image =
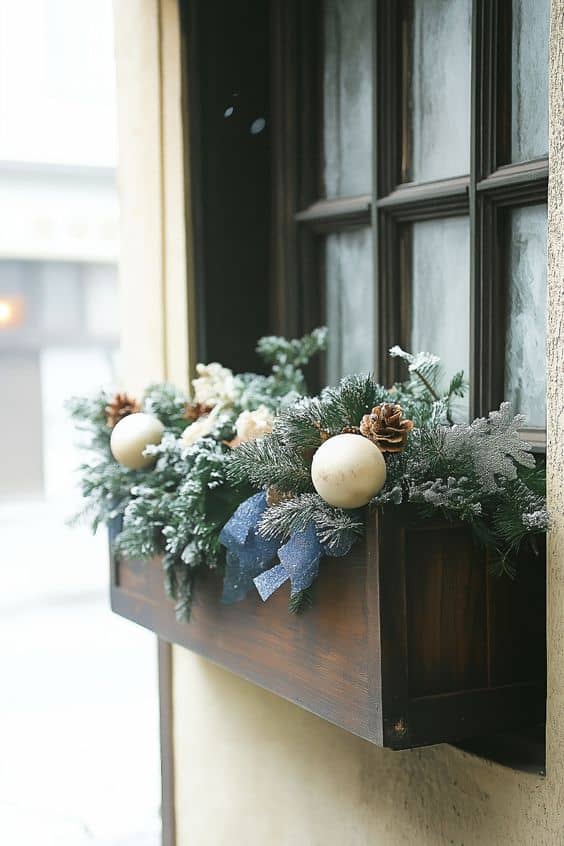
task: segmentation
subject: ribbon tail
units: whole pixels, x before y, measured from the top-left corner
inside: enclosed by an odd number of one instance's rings
[[[316,533],[315,525],[311,521],[304,531],[294,533],[287,542],[278,551],[279,560],[284,567],[290,578],[292,587],[291,592],[292,596],[310,586],[318,574],[320,560],[322,553],[322,548]]]
[[[263,601],[265,601],[285,582],[289,579],[289,575],[282,564],[279,564],[254,578],[254,583]]]
[[[319,557],[316,562],[311,562],[308,568],[301,573],[298,578],[291,579],[291,595],[292,597],[304,590],[310,587],[317,577],[319,570]]]
[[[223,528],[218,538],[226,550],[226,568],[221,602],[228,604],[242,600],[253,586],[253,579],[265,570],[273,560],[278,549],[278,544],[276,540],[262,538],[257,529],[260,518],[266,507],[266,498],[264,492],[254,496],[243,502]]]
[[[230,604],[240,601],[245,598],[252,584],[252,579],[255,574],[254,570],[250,572],[237,552],[228,549],[226,556],[226,568],[221,599],[222,604]]]

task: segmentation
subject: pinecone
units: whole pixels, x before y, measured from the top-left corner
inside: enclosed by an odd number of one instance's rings
[[[360,428],[357,426],[346,426],[341,429],[341,434],[354,434],[358,435],[362,434]]]
[[[212,410],[212,406],[207,405],[203,403],[197,403],[195,402],[187,404],[184,413],[184,417],[187,421],[192,422],[207,414]]]
[[[405,448],[409,431],[413,428],[413,421],[402,418],[402,408],[399,404],[385,402],[373,408],[371,413],[363,416],[360,425],[360,433],[377,445],[382,452],[399,453]]]
[[[106,407],[106,415],[107,425],[112,428],[122,419],[129,415],[140,411],[140,406],[137,400],[124,393],[116,393]]]
[[[323,443],[331,437],[331,433],[321,428],[321,426],[319,422],[315,422],[315,428],[318,429],[320,437],[321,442]]]
[[[283,502],[292,499],[292,494],[287,493],[280,490],[274,485],[270,485],[266,491],[266,495],[267,505],[270,507],[281,504]]]

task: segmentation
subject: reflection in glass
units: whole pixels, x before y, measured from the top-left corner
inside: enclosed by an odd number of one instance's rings
[[[427,181],[467,174],[470,169],[470,72],[471,0],[414,0],[410,52],[410,147],[408,167],[408,181]]]
[[[327,197],[353,196],[371,192],[372,107],[371,8],[370,0],[324,0],[324,95],[323,99],[324,119],[324,190]]]
[[[507,332],[505,377],[506,397],[513,402],[516,410],[526,415],[528,426],[544,427],[546,411],[546,327],[547,208],[545,204],[512,210],[509,214],[509,257],[508,266],[509,278],[507,312]]]
[[[512,7],[512,108],[511,131],[511,158],[513,162],[525,161],[546,155],[548,151],[548,93],[550,0],[513,0]]]
[[[412,287],[411,352],[427,351],[438,355],[442,361],[445,378],[449,378],[456,372],[462,370],[469,379],[470,317],[469,220],[463,217],[416,222],[412,227]],[[465,398],[464,414],[467,414],[468,404]]]
[[[332,234],[327,237],[325,247],[326,275],[326,317],[329,333],[327,360],[327,382],[334,385],[342,376],[350,373],[371,371],[374,366],[375,332],[374,295],[372,256],[372,235],[370,227]]]

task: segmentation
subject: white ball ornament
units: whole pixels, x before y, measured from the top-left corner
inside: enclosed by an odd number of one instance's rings
[[[153,415],[140,412],[131,414],[125,417],[116,424],[111,434],[110,445],[111,451],[117,462],[130,469],[138,470],[147,468],[155,462],[155,457],[142,455],[145,449],[150,444],[160,444],[165,426]]]
[[[318,494],[330,505],[348,509],[361,507],[367,504],[384,486],[386,479],[386,463],[379,448],[371,441],[361,435],[347,433],[331,437],[320,446],[313,457],[311,470],[312,482]]]

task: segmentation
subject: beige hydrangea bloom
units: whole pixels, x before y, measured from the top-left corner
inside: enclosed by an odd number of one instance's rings
[[[215,362],[206,365],[202,364],[196,364],[197,377],[192,382],[195,402],[203,405],[214,406],[218,405],[227,406],[233,403],[235,396],[236,381],[232,371]]]
[[[253,411],[243,411],[236,420],[236,429],[237,435],[230,443],[230,447],[235,447],[244,442],[254,440],[272,432],[274,420],[274,416],[266,406],[262,405]]]
[[[221,409],[221,405],[216,405],[210,413],[202,416],[189,425],[183,432],[181,436],[181,440],[184,446],[190,446],[201,438],[209,434],[215,427]]]

